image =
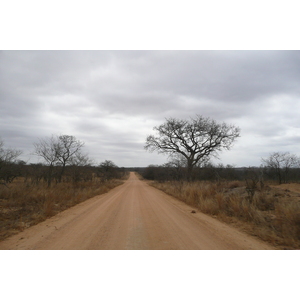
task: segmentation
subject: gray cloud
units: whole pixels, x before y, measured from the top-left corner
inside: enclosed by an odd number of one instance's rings
[[[151,133],[153,127],[162,123],[166,117],[188,118],[199,114],[240,126],[242,136],[230,152],[221,154],[222,161],[238,165],[259,165],[261,156],[273,151],[289,151],[296,154],[300,152],[299,139],[300,83],[300,51],[295,51],[0,51],[0,135],[6,144],[23,150],[27,156],[33,149],[33,144],[38,138],[58,134],[71,134],[86,142],[86,150],[98,162],[109,159],[121,166],[145,166],[152,163],[164,163],[167,157],[145,152],[143,147],[146,136]]]

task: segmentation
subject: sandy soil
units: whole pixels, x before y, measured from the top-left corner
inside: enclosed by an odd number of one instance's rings
[[[59,250],[66,249],[105,249],[109,250],[142,249],[166,249],[170,250],[199,249],[209,250],[216,249],[273,249],[272,247],[227,225],[199,212],[191,213],[194,209],[139,180],[135,174],[131,173],[129,179],[122,185],[103,195],[92,198],[65,211],[47,220],[1,242],[0,249],[55,249]]]

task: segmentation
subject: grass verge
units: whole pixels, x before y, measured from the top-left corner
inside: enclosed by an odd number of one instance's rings
[[[37,185],[27,185],[19,180],[13,183],[8,187],[0,186],[0,241],[8,237],[42,221],[60,212],[73,206],[97,195],[103,194],[123,183],[125,181],[113,179],[105,182],[80,182],[75,185],[71,183],[61,182],[49,188],[46,183]]]
[[[152,182],[151,185],[169,194],[193,207],[197,208],[202,212],[213,216],[223,221],[236,226],[250,234],[256,236],[280,249],[300,249],[300,194],[292,197],[288,190],[280,192],[276,189],[266,186],[251,193],[250,194],[243,182],[224,182],[218,183],[202,182]]]

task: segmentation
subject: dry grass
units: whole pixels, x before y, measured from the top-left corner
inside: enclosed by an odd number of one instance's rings
[[[278,189],[267,187],[256,190],[254,194],[250,197],[243,182],[201,182],[164,182],[166,183],[153,182],[152,185],[207,214],[213,215],[223,221],[238,225],[239,227],[256,236],[282,249],[300,249],[300,194],[293,194],[288,190],[278,192]]]
[[[27,185],[20,180],[13,183],[8,187],[0,186],[0,240],[2,240],[13,234],[23,230],[26,228],[38,223],[62,211],[90,198],[107,192],[117,186],[124,182],[120,180],[112,180],[105,182],[82,182],[75,185],[71,183],[60,183],[50,188],[48,188],[46,183],[37,185]]]

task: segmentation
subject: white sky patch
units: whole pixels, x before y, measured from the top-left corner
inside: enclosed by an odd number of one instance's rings
[[[45,121],[41,124],[44,128],[45,132],[48,132],[47,136],[48,136],[52,134],[66,134],[70,133],[74,131],[72,125],[73,117],[64,116],[63,118],[58,114],[54,112],[46,112],[42,115],[42,119]]]
[[[263,146],[265,142],[265,138],[252,135],[245,135],[241,134],[241,137],[237,139],[237,140],[229,151],[227,150],[220,152],[219,157],[221,159],[216,162],[221,162],[226,165],[227,164],[238,166],[242,167],[242,166],[246,167],[251,166],[259,166],[261,158]],[[247,157],[247,159],[244,158]]]
[[[268,112],[272,117],[272,115],[281,116],[285,116],[286,113],[294,113],[293,111],[295,107],[295,104],[297,107],[297,102],[295,102],[295,98],[290,95],[284,94],[276,94],[267,98],[264,102],[264,108],[268,110]]]
[[[286,134],[287,138],[300,139],[300,127],[299,125],[297,126],[291,127],[290,125],[287,129],[287,130]]]

